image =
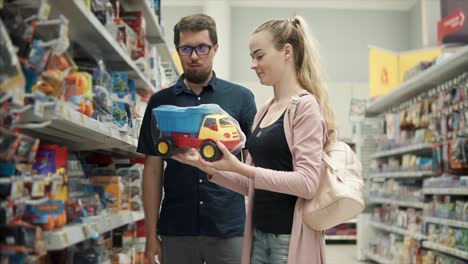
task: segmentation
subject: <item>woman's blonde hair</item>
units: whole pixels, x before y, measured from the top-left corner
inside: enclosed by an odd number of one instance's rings
[[[266,31],[271,33],[273,37],[273,42],[277,50],[281,50],[286,44],[290,44],[293,49],[293,53],[297,78],[301,86],[309,92],[317,97],[321,108],[323,112],[325,121],[328,129],[335,129],[334,115],[329,104],[327,83],[325,82],[322,67],[320,61],[316,42],[309,33],[307,24],[303,18],[299,16],[295,16],[294,18],[286,20],[271,20],[259,26],[254,32],[255,33]]]

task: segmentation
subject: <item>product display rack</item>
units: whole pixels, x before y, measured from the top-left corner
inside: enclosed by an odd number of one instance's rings
[[[91,236],[88,231],[90,226],[99,234],[105,233],[125,225],[139,221],[145,218],[142,211],[138,212],[123,211],[118,213],[102,214],[97,216],[89,217],[86,223],[68,225],[59,229],[45,233],[46,241],[46,249],[51,251],[54,250],[61,250],[91,238]]]
[[[136,152],[138,140],[139,127],[131,129],[118,129],[110,123],[104,123],[77,111],[75,106],[69,103],[57,100],[46,102],[36,100],[23,109],[23,113],[17,127],[21,133],[39,139],[43,142],[60,144],[67,147],[70,152],[99,153],[125,160],[129,165],[129,158],[143,157]],[[153,86],[150,80],[110,34],[97,18],[86,8],[84,1],[78,0],[63,1],[57,0],[49,0],[52,16],[61,15],[67,18],[70,25],[67,36],[71,43],[77,43],[90,56],[96,59],[101,59],[107,66],[109,70],[127,72],[129,78],[135,81],[136,89],[143,93],[152,94],[162,87]],[[82,223],[73,223],[44,232],[45,250],[52,252],[65,249],[100,235],[144,219],[144,215],[142,209],[138,211],[123,210],[117,211],[106,210],[95,216],[83,217]],[[130,0],[129,11],[141,11],[146,21],[147,38],[150,45],[155,45],[162,62],[170,66],[173,82],[179,74],[166,43],[164,42],[162,32],[155,15],[146,0]],[[20,176],[4,177],[0,179],[0,184],[35,184],[43,179],[44,174],[39,177],[34,176]],[[12,102],[21,105],[25,96],[33,98],[33,95],[9,91],[1,94],[2,99],[1,103],[13,97]],[[65,174],[70,178],[85,176],[82,172],[71,171]],[[55,180],[53,176],[46,179],[48,183]],[[162,69],[163,75],[168,69]],[[33,7],[36,2],[30,3]],[[40,186],[47,185],[43,182]]]
[[[466,46],[460,49],[450,57],[422,72],[386,95],[368,104],[365,115],[369,118],[382,117],[384,113],[396,110],[402,102],[409,101],[430,90],[460,75],[468,69],[468,47]],[[430,240],[427,233],[427,225],[430,223],[457,228],[468,229],[468,221],[459,220],[428,216],[422,216],[424,234],[415,234],[401,228],[380,223],[371,220],[370,224],[373,228],[414,238],[420,241],[419,246],[421,248],[448,255],[454,256],[459,259],[468,261],[468,252],[441,244]],[[414,154],[420,156],[432,157],[433,153],[433,142],[419,143],[400,147],[396,146],[391,149],[380,150],[376,153],[370,155],[370,159],[383,159],[395,157],[407,154]],[[368,180],[373,181],[386,181],[390,179],[396,181],[415,180],[420,181],[430,177],[436,177],[442,174],[438,171],[419,171],[399,172],[371,172],[364,176]],[[433,195],[445,195],[453,197],[464,197],[465,201],[468,194],[468,188],[464,187],[457,188],[421,187],[420,192],[420,200],[425,201]],[[401,207],[412,207],[417,209],[421,209],[426,206],[422,201],[417,203],[386,198],[369,196],[366,200],[371,204],[392,204]],[[363,245],[361,249],[366,258],[378,263],[398,263],[393,261],[377,255]],[[441,114],[448,114],[452,111],[465,107],[468,99],[464,98],[465,102],[446,109]],[[434,117],[434,113],[430,117]]]
[[[22,119],[22,130],[26,131],[30,134],[52,142],[66,144],[71,150],[78,151],[84,151],[103,150],[127,157],[140,156],[136,153],[137,139],[137,135],[119,131],[115,127],[106,125],[79,112],[73,109],[66,102],[48,103],[36,102],[33,108],[26,112]],[[32,122],[39,125],[31,126]]]

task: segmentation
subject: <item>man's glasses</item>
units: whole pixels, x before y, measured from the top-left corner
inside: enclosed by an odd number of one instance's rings
[[[181,46],[176,48],[179,55],[182,56],[191,56],[193,51],[195,51],[197,55],[205,55],[209,54],[210,50],[211,50],[212,46],[203,44],[195,47],[191,46]]]

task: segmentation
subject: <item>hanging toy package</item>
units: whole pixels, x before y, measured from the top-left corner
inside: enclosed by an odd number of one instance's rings
[[[223,143],[233,154],[237,154],[244,146],[246,138],[239,126],[238,122],[216,104],[205,104],[195,107],[180,107],[168,105],[163,105],[156,108],[152,109],[152,124],[151,129],[154,145],[156,152],[159,156],[168,157],[178,153],[182,153],[189,149],[196,149],[200,154],[202,158],[208,161],[214,161],[222,158],[222,151],[216,146],[216,141]]]

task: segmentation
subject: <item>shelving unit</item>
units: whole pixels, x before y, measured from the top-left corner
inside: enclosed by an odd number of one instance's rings
[[[423,143],[419,143],[421,144],[410,145],[382,151],[376,153],[371,157],[375,159],[392,156],[395,156],[405,154],[412,154],[431,153],[432,151],[432,144]]]
[[[131,223],[144,219],[144,215],[143,212],[135,212],[126,211],[112,214],[104,214],[97,216],[89,217],[85,223],[75,224],[68,225],[60,229],[45,233],[47,250],[60,250],[92,238],[89,231],[93,229],[99,234],[104,233],[122,226]]]
[[[125,132],[121,132],[111,125],[106,125],[94,119],[88,117],[71,108],[67,103],[59,102],[51,104],[37,102],[35,106],[25,113],[22,119],[22,129],[33,135],[50,141],[67,145],[72,150],[77,151],[94,150],[101,149],[123,156],[140,156],[136,151],[137,141],[136,137]]]
[[[468,195],[468,188],[424,188],[423,191],[424,194],[432,194],[439,195],[443,194],[448,195]]]
[[[428,241],[424,241],[423,243],[423,247],[425,248],[434,250],[451,255],[457,257],[458,257],[464,260],[468,260],[468,252],[467,252],[457,249],[449,247],[432,242]]]
[[[426,216],[422,219],[426,222],[429,223],[433,223],[445,225],[455,227],[468,229],[468,221],[464,221],[448,219],[433,217]]]
[[[390,204],[399,206],[404,207],[418,208],[422,209],[423,205],[423,203],[421,202],[415,202],[411,201],[399,200],[384,198],[370,197],[369,200],[369,202],[376,204]]]
[[[111,123],[104,123],[78,112],[72,104],[56,100],[52,102],[43,103],[33,96],[27,95],[35,100],[23,114],[17,126],[21,133],[40,139],[42,143],[54,143],[67,146],[69,151],[78,152],[86,152],[110,154],[113,158],[125,159],[143,156],[136,152],[138,133],[137,129],[119,129]],[[156,92],[160,87],[154,87],[146,73],[141,70],[139,66],[92,13],[88,9],[83,0],[49,0],[51,11],[51,18],[61,14],[68,19],[70,27],[66,30],[66,35],[72,43],[78,44],[79,48],[70,53],[74,59],[79,58],[102,60],[108,71],[120,71],[127,72],[129,79],[134,80],[137,90],[152,93]],[[105,211],[99,215],[81,218],[82,223],[73,223],[44,233],[46,250],[51,251],[62,250],[79,243],[95,238],[95,235],[103,234],[115,229],[144,219],[144,211],[122,211],[111,213]],[[146,22],[147,39],[150,45],[155,45],[162,62],[169,64],[173,71],[178,75],[177,68],[173,60],[167,44],[164,40],[163,35],[156,16],[146,0],[121,0],[126,8],[133,11],[141,10]],[[19,183],[23,186],[27,183],[36,182],[41,180],[45,182],[55,180],[51,177],[33,175],[28,177],[18,176],[4,177],[0,179],[1,184]],[[70,178],[84,176],[84,171],[64,173]],[[25,95],[22,89],[20,100],[12,100],[19,105],[23,103]],[[37,8],[39,1],[31,1],[29,8]],[[117,197],[104,195],[110,202]],[[21,196],[20,201],[28,199]],[[78,156],[84,153],[74,153]]]
[[[440,84],[445,81],[450,79],[456,76],[465,70],[466,70],[468,62],[468,46],[465,46],[449,58],[433,66],[407,81],[387,94],[369,103],[366,107],[366,116],[369,117],[378,115],[392,108],[397,103],[402,102],[414,97],[423,92]]]
[[[425,239],[425,236],[419,233],[414,233],[399,227],[389,225],[376,222],[371,222],[371,226],[380,230],[386,231],[388,232],[400,234],[400,235],[407,236],[411,237],[415,239],[421,240]]]
[[[467,71],[468,67],[468,46],[465,46],[456,53],[447,59],[433,66],[407,81],[388,94],[379,98],[374,101],[369,103],[366,108],[366,117],[373,120],[377,118],[382,118],[383,114],[390,111],[395,111],[401,103],[407,102],[420,95]],[[424,248],[444,253],[467,260],[468,256],[468,252],[455,249],[430,241],[425,241],[427,238],[427,234],[413,234],[403,229],[375,222],[371,222],[371,226],[375,229],[396,233],[422,241],[420,245]],[[373,154],[369,154],[367,158],[376,159],[385,159],[391,157],[399,158],[401,155],[410,154],[427,157],[432,157],[433,147],[433,143],[418,143],[416,144],[408,144],[407,146],[397,145],[390,149],[379,150]],[[415,171],[411,172],[383,172],[379,173],[373,172],[369,173],[364,177],[370,181],[381,182],[389,179],[393,179],[401,181],[412,180],[412,184],[421,182],[426,177],[432,177],[441,175],[432,171]],[[423,196],[437,195],[468,196],[468,188],[424,188],[421,186],[420,194]],[[409,207],[419,209],[423,209],[423,203],[399,200],[377,197],[368,197],[367,201],[371,204],[390,204],[402,207]],[[423,224],[433,223],[458,228],[468,228],[468,221],[463,221],[424,216],[423,219]],[[359,250],[365,251],[364,255],[369,259],[379,263],[395,263],[370,253],[366,245]],[[453,109],[449,107],[442,112],[446,114]],[[466,97],[464,102],[459,103],[466,106]],[[426,199],[428,197],[421,197],[421,201]]]
[[[339,241],[350,240],[356,240],[356,236],[354,235],[326,235],[325,238],[327,240],[335,240]]]
[[[384,179],[389,178],[420,178],[429,176],[433,176],[435,175],[433,171],[412,171],[404,172],[406,171],[402,171],[398,172],[388,172],[374,173],[367,176],[367,178],[380,178]]]
[[[127,71],[130,78],[136,81],[137,88],[142,89],[146,89],[155,92],[157,88],[152,86],[149,80],[140,70],[132,60],[129,55],[124,52],[117,42],[99,21],[86,7],[82,0],[73,0],[69,1],[55,0],[51,0],[51,6],[69,19],[71,25],[80,25],[80,27],[70,27],[70,39],[86,49],[91,57],[103,59],[108,67],[113,70]]]
[[[164,40],[161,28],[158,22],[157,16],[154,13],[150,7],[148,1],[144,0],[120,0],[120,1],[125,9],[131,11],[135,11],[137,10],[142,12],[142,14],[146,21],[146,37],[150,43],[156,45],[157,49],[161,56],[161,59],[165,62],[169,62],[176,73],[180,75],[173,59],[170,51],[168,47],[168,43]]]
[[[394,262],[392,261],[379,256],[368,251],[365,251],[364,254],[367,258],[380,264],[394,264]]]

